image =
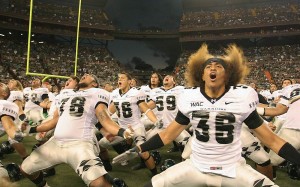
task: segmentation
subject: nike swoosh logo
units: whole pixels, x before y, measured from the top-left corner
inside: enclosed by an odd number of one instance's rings
[[[225,105],[227,105],[235,102],[225,102]]]

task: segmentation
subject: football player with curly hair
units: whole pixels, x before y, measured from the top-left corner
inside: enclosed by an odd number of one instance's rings
[[[176,117],[166,129],[153,137],[146,142],[132,149],[124,154],[133,154],[134,151],[138,153],[159,148],[171,142],[191,123],[195,134],[190,141],[192,146],[192,153],[190,158],[169,168],[163,172],[153,177],[150,183],[144,185],[148,187],[152,186],[157,187],[184,186],[194,187],[205,186],[238,186],[242,187],[257,186],[278,186],[272,181],[249,166],[241,155],[241,142],[240,135],[243,121],[253,131],[258,139],[277,154],[291,161],[298,163],[300,162],[300,154],[292,145],[275,135],[256,111],[256,106],[258,102],[258,96],[254,89],[244,85],[239,85],[247,74],[248,70],[243,52],[235,45],[229,45],[224,56],[213,56],[208,51],[207,45],[203,44],[197,52],[190,56],[187,67],[186,76],[188,84],[191,88],[185,90],[178,100],[178,112]]]

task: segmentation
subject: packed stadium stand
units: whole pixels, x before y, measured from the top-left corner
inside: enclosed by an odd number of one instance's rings
[[[209,2],[205,1],[185,0],[183,4],[183,14],[177,31],[167,31],[155,27],[155,31],[150,30],[134,31],[124,31],[117,29],[105,12],[104,7],[83,6],[81,10],[80,33],[80,39],[99,40],[103,45],[97,49],[91,45],[80,46],[78,56],[78,73],[80,74],[86,71],[96,71],[94,67],[101,70],[99,76],[104,82],[115,81],[117,75],[111,75],[111,72],[119,72],[122,66],[106,47],[108,42],[115,38],[128,39],[154,39],[177,38],[181,47],[182,53],[173,70],[178,76],[179,83],[184,84],[183,75],[184,67],[189,55],[194,51],[204,42],[220,48],[229,43],[236,43],[245,50],[245,54],[249,61],[249,65],[252,69],[247,82],[257,82],[261,87],[266,87],[270,81],[278,83],[284,78],[299,79],[299,48],[300,24],[300,2],[295,0],[281,1],[258,0],[252,1],[246,1],[242,4],[238,1],[233,0],[220,3],[216,6],[214,1]],[[77,23],[78,5],[69,2],[62,4],[50,4],[46,1],[34,1],[32,23],[32,33],[41,37],[44,43],[32,42],[31,54],[32,72],[65,75],[72,74],[74,68],[75,40]],[[25,67],[27,47],[27,41],[23,38],[18,41],[18,37],[5,37],[0,40],[4,50],[1,55],[1,70],[7,73],[0,76],[5,80],[12,78],[21,79],[25,84]],[[27,35],[30,7],[30,1],[12,0],[5,0],[0,2],[0,13],[1,29],[4,33],[13,30],[17,33]],[[149,72],[143,73],[138,72],[136,76],[141,77],[143,83],[148,78]]]

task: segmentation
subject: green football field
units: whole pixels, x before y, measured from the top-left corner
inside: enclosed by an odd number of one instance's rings
[[[140,187],[150,180],[150,171],[145,169],[134,171],[130,169],[131,166],[139,162],[139,159],[135,159],[126,166],[114,165],[113,170],[109,173],[114,177],[118,177],[124,179],[129,187]],[[46,178],[48,184],[52,187],[84,187],[85,185],[82,181],[77,175],[69,166],[65,164],[60,165],[55,167],[56,171],[56,175]],[[300,180],[294,180],[290,179],[286,172],[286,169],[279,169],[277,172],[277,177],[276,184],[282,187],[300,187]],[[171,145],[163,147],[160,151],[163,160],[169,158],[173,159],[178,163],[180,159],[180,154],[177,152],[173,153],[169,153],[165,152],[171,147]],[[14,153],[10,154],[5,154],[1,160],[4,165],[13,162],[21,165],[21,160],[15,151]],[[26,137],[23,142],[26,147],[28,152],[30,152],[32,147],[36,142],[33,137]],[[20,187],[34,187],[33,183],[27,179],[23,178],[15,183]],[[0,138],[0,142],[6,141],[8,137],[4,136],[5,137]],[[113,151],[110,150],[111,158],[117,154]],[[252,162],[248,161],[251,166]]]

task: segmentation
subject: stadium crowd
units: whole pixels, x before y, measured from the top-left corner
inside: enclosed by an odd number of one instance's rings
[[[288,22],[299,22],[300,16],[300,7],[298,1],[294,1],[281,3],[276,1],[277,2],[265,4],[256,4],[248,7],[240,8],[242,7],[236,8],[232,7],[226,8],[217,8],[213,10],[205,9],[194,11],[188,11],[183,14],[181,21],[180,30],[194,30],[210,28],[222,28],[239,27],[239,28],[247,26],[264,25],[268,25],[282,23],[286,24]]]
[[[64,75],[66,76],[74,74],[74,64],[75,48],[65,44],[57,44],[33,42],[31,45],[31,52],[29,66],[29,73],[39,73],[55,75]],[[97,75],[102,83],[106,83],[107,82],[115,84],[118,76],[113,72],[120,72],[121,68],[119,63],[113,58],[108,50],[104,47],[79,46],[77,74],[81,75],[88,72]],[[3,49],[3,53],[1,55],[1,72],[7,72],[0,75],[2,81],[7,81],[12,78],[20,80],[26,87],[30,81],[26,75],[26,70],[27,46],[25,43],[8,40],[1,38],[0,43]],[[13,73],[16,77],[11,77]]]
[[[50,23],[60,23],[66,25],[72,25],[76,26],[77,24],[78,10],[78,6],[72,6],[52,4],[44,3],[46,2],[35,1],[33,9],[33,19],[37,21],[45,22]],[[81,27],[108,28],[113,28],[112,22],[108,18],[104,11],[101,9],[92,9],[91,7],[87,8],[82,7],[81,12]],[[24,1],[20,0],[4,0],[0,2],[0,9],[1,13],[6,14],[12,14],[10,15],[26,18],[28,19],[30,10],[30,5],[29,0]]]

